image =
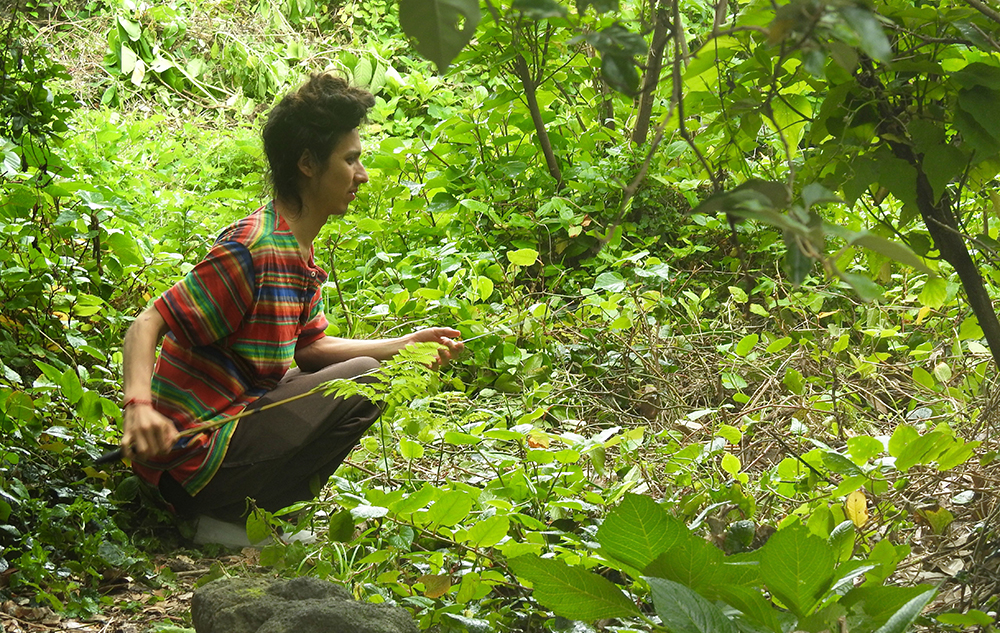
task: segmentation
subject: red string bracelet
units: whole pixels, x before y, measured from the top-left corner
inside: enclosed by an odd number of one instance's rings
[[[134,404],[147,405],[152,406],[153,404],[152,400],[132,397],[125,400],[121,405],[121,409],[124,410],[128,407]]]

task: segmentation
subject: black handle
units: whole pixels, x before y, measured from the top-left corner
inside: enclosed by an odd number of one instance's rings
[[[114,462],[120,461],[124,456],[122,447],[119,447],[102,455],[94,461],[95,466],[98,466]]]

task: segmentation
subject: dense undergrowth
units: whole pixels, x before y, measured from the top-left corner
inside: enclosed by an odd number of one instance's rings
[[[256,124],[272,100],[310,70],[332,67],[378,95],[363,137],[370,180],[347,218],[327,225],[317,242],[317,260],[334,273],[324,291],[332,335],[384,336],[432,323],[455,325],[469,341],[467,355],[436,378],[407,370],[394,385],[395,405],[317,500],[296,516],[324,534],[318,545],[270,545],[260,559],[274,574],[312,574],[346,583],[361,599],[398,602],[411,609],[424,630],[592,630],[567,619],[598,621],[603,630],[704,630],[664,617],[681,605],[702,610],[712,630],[824,630],[841,621],[858,631],[889,630],[892,615],[938,629],[987,626],[996,607],[996,377],[982,333],[945,266],[938,277],[903,266],[877,252],[844,248],[836,265],[876,280],[882,297],[864,303],[844,280],[816,269],[798,286],[788,280],[782,231],[696,210],[714,189],[678,132],[654,153],[648,176],[629,200],[624,190],[651,148],[628,139],[633,100],[601,88],[599,64],[561,40],[554,88],[542,92],[552,144],[564,162],[558,187],[534,142],[531,114],[514,76],[478,66],[498,52],[475,44],[444,77],[412,55],[383,2],[173,2],[148,6],[126,1],[31,6],[7,20],[0,246],[0,591],[72,614],[94,613],[114,601],[113,582],[126,573],[152,586],[172,587],[171,572],[150,566],[148,553],[177,546],[180,536],[153,496],[122,468],[94,469],[90,462],[117,438],[121,338],[132,317],[198,260],[221,228],[266,198]],[[759,176],[769,175],[782,138],[760,132]],[[712,16],[693,6],[685,8],[692,32],[711,24]],[[257,514],[247,528],[259,536],[283,519]],[[877,220],[830,210],[856,231]],[[558,579],[570,578],[579,593],[560,599]],[[735,561],[766,571],[734,577]],[[670,542],[642,541],[642,533],[671,534]],[[609,103],[615,127],[599,124]],[[644,10],[622,4],[627,18]]]

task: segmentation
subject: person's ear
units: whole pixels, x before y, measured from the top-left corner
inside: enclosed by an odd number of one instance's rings
[[[302,153],[297,163],[299,169],[302,175],[308,178],[311,178],[316,175],[316,163],[310,150],[306,149]]]

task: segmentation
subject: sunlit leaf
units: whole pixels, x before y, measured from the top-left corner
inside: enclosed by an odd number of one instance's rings
[[[534,598],[541,604],[550,609],[556,614],[569,619],[590,622],[605,618],[630,617],[638,615],[638,610],[632,600],[628,597],[614,584],[605,578],[580,567],[572,566],[556,559],[543,559],[533,555],[527,554],[509,560],[508,564],[518,577],[523,578],[532,582]]]
[[[427,597],[433,599],[439,598],[445,594],[450,589],[452,585],[450,576],[441,574],[434,575],[424,575],[417,578],[417,581],[423,583],[425,588],[423,593]]]
[[[687,528],[682,522],[668,515],[662,507],[650,498],[642,495],[627,494],[616,508],[610,512],[598,530],[596,538],[607,554],[640,570],[644,568],[681,538],[687,534]]]
[[[825,591],[829,588],[834,572],[834,556],[826,542],[811,534],[805,526],[799,524],[777,531],[761,550],[761,575],[767,587],[783,604],[800,617],[804,617],[813,611]]]
[[[510,521],[506,516],[495,515],[484,520],[477,522],[469,528],[466,538],[471,546],[476,547],[491,547],[497,544],[506,536],[509,529]]]
[[[845,512],[848,518],[859,528],[863,527],[868,519],[867,500],[863,491],[859,489],[850,494],[845,502]]]
[[[513,251],[508,251],[506,254],[508,261],[515,265],[525,267],[535,264],[538,258],[538,250],[523,248]]]
[[[461,490],[452,490],[441,496],[430,508],[427,518],[430,523],[443,526],[453,526],[468,516],[472,508],[473,500],[470,494]]]
[[[736,346],[735,352],[738,356],[745,357],[757,344],[759,340],[759,335],[755,334],[750,334],[743,337]]]

